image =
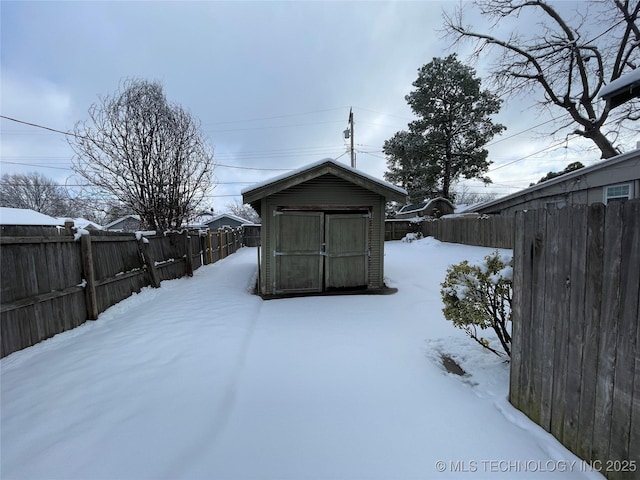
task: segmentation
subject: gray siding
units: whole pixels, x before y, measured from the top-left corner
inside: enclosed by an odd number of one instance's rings
[[[383,265],[384,217],[384,197],[333,175],[323,175],[262,199],[262,239],[263,251],[262,260],[263,264],[261,286],[264,293],[270,292],[274,280],[273,255],[275,229],[274,224],[274,213],[278,207],[294,207],[321,210],[350,206],[367,208],[371,210],[370,233],[369,238],[371,254],[368,261],[369,288],[382,288],[384,276]]]
[[[604,202],[604,187],[623,184],[631,184],[631,199],[640,198],[640,149],[636,151],[606,160],[598,164],[583,168],[521,191],[476,207],[472,210],[479,213],[498,214],[513,216],[516,211],[526,210],[543,209],[550,203],[556,203],[560,206],[590,205]]]

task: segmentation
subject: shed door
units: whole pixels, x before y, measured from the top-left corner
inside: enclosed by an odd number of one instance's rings
[[[368,263],[368,232],[369,216],[362,214],[325,214],[325,288],[352,288],[366,286],[368,277],[367,267]]]
[[[302,292],[317,292],[322,291],[323,263],[324,216],[322,212],[281,211],[276,214],[275,244],[275,293]]]

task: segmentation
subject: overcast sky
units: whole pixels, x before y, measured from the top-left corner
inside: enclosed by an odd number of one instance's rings
[[[452,11],[459,2],[70,2],[1,2],[1,115],[69,132],[77,121],[86,120],[88,107],[101,95],[114,94],[124,78],[135,77],[162,82],[169,101],[180,103],[201,121],[204,132],[215,149],[217,186],[208,201],[218,211],[241,199],[241,188],[290,169],[328,157],[350,163],[344,134],[350,107],[354,108],[357,167],[381,179],[386,167],[381,144],[414,118],[403,97],[410,92],[419,67],[437,57],[444,57],[456,51],[464,61],[470,51],[450,48],[450,41],[442,39],[442,10]],[[558,144],[558,138],[548,137],[549,126],[530,129],[550,118],[532,109],[533,100],[508,101],[496,119],[509,129],[489,147],[494,184],[486,188],[471,184],[471,191],[508,193],[527,186],[550,170],[559,171],[576,158],[588,165],[598,161],[600,154],[578,138],[535,155],[540,150]],[[63,135],[1,119],[1,173],[38,171],[60,183],[77,184],[70,167],[72,152]],[[618,141],[627,151],[640,137],[629,133]],[[469,8],[469,20],[479,25],[482,20]],[[561,7],[573,10],[580,2],[566,2]],[[486,76],[485,66],[478,64],[478,76]],[[535,23],[525,22],[517,28],[535,28]]]

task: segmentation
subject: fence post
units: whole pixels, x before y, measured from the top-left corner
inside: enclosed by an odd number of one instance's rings
[[[81,235],[80,239],[82,260],[84,273],[86,283],[85,290],[87,314],[89,320],[98,320],[98,310],[95,283],[95,274],[93,260],[91,241],[90,235]]]
[[[185,246],[185,255],[186,265],[185,272],[187,276],[193,276],[193,254],[192,249],[191,238],[188,231],[184,229],[183,235]]]
[[[217,235],[218,239],[219,259],[220,260],[224,258],[223,252],[222,231],[220,230],[218,230]],[[226,237],[225,235],[225,239],[226,241]]]
[[[149,240],[141,236],[138,243],[139,247],[139,251],[143,258],[144,263],[146,266],[149,273],[150,281],[152,288],[160,288],[160,280],[157,272],[155,267],[155,263],[152,255],[150,251],[150,246],[147,242],[145,245],[145,239],[148,243]]]

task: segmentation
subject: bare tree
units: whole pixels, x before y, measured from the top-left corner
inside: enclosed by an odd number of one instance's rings
[[[495,199],[499,196],[497,193],[489,191],[485,192],[475,192],[471,191],[471,186],[463,184],[454,190],[454,196],[456,205],[471,205],[490,201]]]
[[[632,101],[617,109],[615,119],[610,119],[610,102],[598,102],[598,93],[602,86],[618,78],[626,71],[639,67],[640,33],[637,22],[640,9],[640,0],[592,0],[583,2],[570,14],[560,11],[561,4],[540,0],[476,0],[481,13],[493,21],[493,28],[508,18],[518,19],[520,26],[539,24],[536,34],[527,34],[528,28],[513,30],[507,38],[476,31],[464,24],[462,10],[458,9],[453,16],[445,14],[445,28],[458,41],[465,39],[476,39],[475,55],[486,57],[485,51],[489,47],[496,47],[501,54],[491,68],[493,78],[501,91],[510,94],[531,94],[542,90],[543,96],[537,100],[543,108],[560,108],[569,115],[556,132],[572,126],[572,133],[593,141],[605,158],[619,154],[614,145],[626,121],[640,119],[638,100]]]
[[[254,223],[260,223],[260,218],[256,211],[248,204],[242,204],[236,201],[234,204],[227,205],[227,211],[239,217],[250,221]]]
[[[159,83],[135,79],[125,80],[116,95],[103,97],[89,108],[90,121],[76,124],[74,136],[69,141],[76,154],[73,169],[113,204],[123,206],[141,217],[146,228],[163,230],[179,228],[186,219],[196,211],[213,185],[213,151],[205,142],[198,122],[180,106],[168,102]]]
[[[70,215],[66,190],[54,181],[37,172],[32,172],[27,174],[3,174],[0,183],[0,206],[33,210],[51,216],[61,216]]]

